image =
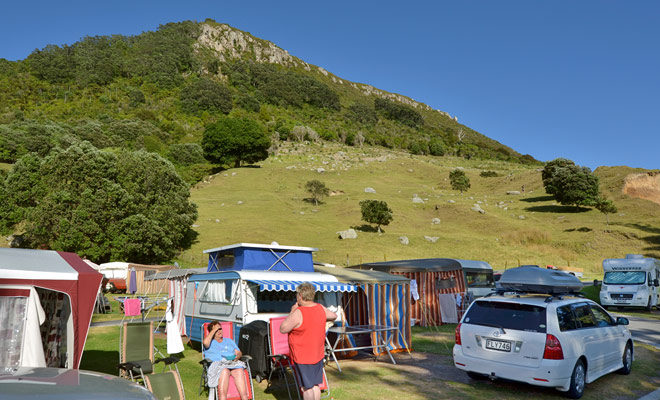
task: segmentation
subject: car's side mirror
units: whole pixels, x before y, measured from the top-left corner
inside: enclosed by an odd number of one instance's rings
[[[658,279],[654,279],[653,281],[653,285],[656,287],[659,287],[660,285],[660,283]]]
[[[627,318],[623,317],[618,317],[616,321],[617,325],[629,325],[629,320]]]

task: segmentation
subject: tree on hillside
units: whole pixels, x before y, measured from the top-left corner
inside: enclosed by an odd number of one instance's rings
[[[459,169],[454,169],[456,170],[451,171],[449,176],[451,185],[454,190],[459,190],[460,192],[467,191],[471,187],[469,179],[466,175],[464,171]]]
[[[609,225],[609,214],[614,214],[618,212],[616,205],[610,199],[599,198],[595,205],[596,210],[597,209],[606,216],[607,225]]]
[[[544,184],[547,193],[552,194],[555,199],[562,205],[588,206],[595,206],[599,198],[599,180],[597,176],[593,174],[589,168],[576,165],[569,160],[561,159],[557,160],[562,160],[562,164],[558,164],[550,168],[545,178]]]
[[[542,171],[542,179],[543,185],[547,194],[552,195],[556,193],[558,189],[554,186],[552,180],[558,169],[564,168],[569,166],[573,166],[576,164],[574,162],[568,159],[562,158],[557,158],[557,159],[547,162],[544,167]]]
[[[189,246],[194,235],[191,227],[197,216],[196,205],[189,202],[189,187],[176,173],[171,163],[156,154],[142,151],[134,152],[127,151],[117,154],[98,150],[88,143],[74,145],[65,150],[56,149],[43,159],[31,153],[20,159],[2,182],[2,205],[0,209],[0,220],[9,228],[21,227],[28,247],[74,252],[99,262],[113,260],[127,260],[144,263],[157,263],[171,259],[181,249]]]
[[[236,167],[240,167],[241,162],[252,163],[264,160],[268,157],[268,149],[271,144],[270,138],[258,123],[253,120],[244,118],[235,118],[227,117],[207,126],[204,132],[202,140],[202,147],[204,151],[204,157],[211,162],[217,164],[232,164]]]
[[[364,200],[359,202],[361,208],[362,220],[369,223],[378,225],[377,226],[378,233],[381,233],[380,225],[387,225],[393,220],[392,210],[390,209],[385,201],[371,200]]]
[[[317,206],[318,206],[320,199],[329,195],[329,190],[324,183],[318,180],[310,180],[305,185],[305,189],[311,196]]]

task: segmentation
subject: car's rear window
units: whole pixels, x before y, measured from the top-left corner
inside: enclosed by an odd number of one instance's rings
[[[532,305],[506,302],[482,301],[476,301],[469,310],[463,322],[473,324],[525,331],[546,333],[546,308]]]

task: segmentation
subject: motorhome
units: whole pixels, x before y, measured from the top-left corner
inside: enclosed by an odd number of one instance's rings
[[[645,307],[648,311],[654,306],[658,307],[659,299],[660,261],[653,258],[647,258],[642,255],[628,254],[624,259],[604,259],[603,264],[604,276],[600,293],[600,303],[606,308],[610,306],[627,307]]]

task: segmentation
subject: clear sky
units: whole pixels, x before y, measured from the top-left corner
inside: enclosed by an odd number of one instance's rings
[[[660,169],[660,0],[551,0],[373,1],[369,0],[297,1],[158,0],[68,1],[23,0],[4,3],[0,15],[0,57],[15,61],[48,44],[72,44],[85,36],[117,34],[132,35],[155,29],[162,23],[211,18],[270,41],[309,63],[322,67],[342,78],[402,94],[458,117],[459,122],[524,154],[546,161],[562,156],[589,167],[625,165],[650,169]]]

